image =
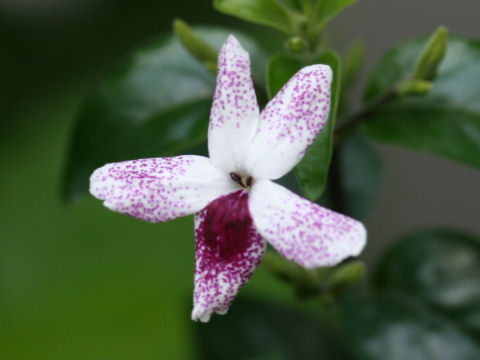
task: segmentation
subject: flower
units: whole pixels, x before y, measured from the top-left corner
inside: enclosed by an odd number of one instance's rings
[[[193,155],[135,160],[108,164],[94,171],[90,180],[90,192],[112,210],[151,222],[161,222],[182,216],[194,214],[196,248],[194,286],[194,306],[191,319],[207,322],[213,312],[225,314],[238,291],[249,279],[261,261],[268,242],[283,256],[307,268],[334,265],[346,258],[360,253],[366,243],[366,230],[360,222],[319,206],[270,181],[282,177],[296,165],[327,121],[330,103],[331,68],[326,65],[314,65],[303,68],[288,82],[260,113],[251,77],[249,55],[234,37],[230,35],[219,53],[217,83],[210,118],[208,137],[209,158]]]

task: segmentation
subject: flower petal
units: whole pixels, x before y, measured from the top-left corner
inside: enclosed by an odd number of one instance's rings
[[[294,261],[307,268],[335,265],[348,257],[359,255],[366,243],[366,231],[362,223],[343,215],[319,206],[298,196],[285,188],[268,180],[260,180],[255,182],[250,193],[249,205],[256,228],[262,236],[276,248],[278,252],[288,259]]]
[[[211,111],[208,135],[208,143],[210,158],[215,165],[227,172],[240,171],[244,168],[245,151],[256,132],[260,116],[259,109],[251,76],[249,55],[242,47],[235,37],[230,35],[222,47],[219,56],[216,89]]]
[[[263,256],[266,244],[254,227],[248,206],[248,193],[244,190],[239,190],[217,199],[195,216],[196,252],[194,301],[194,308],[192,312],[192,319],[207,322],[213,312],[225,314],[234,298],[240,289],[249,279],[259,264]]]
[[[212,165],[208,158],[199,156],[189,155],[167,158],[154,158],[129,161],[107,164],[93,172],[90,179],[90,191],[92,195],[104,201],[104,205],[110,209],[143,220],[151,222],[162,222],[178,217],[195,213],[203,208],[211,201],[238,188],[229,176]]]
[[[318,134],[323,128],[327,121],[330,109],[330,91],[332,76],[331,68],[327,65],[312,65],[302,69],[288,81],[275,97],[270,101],[262,112],[258,131],[249,149],[247,160],[247,172],[255,178],[277,179],[291,170],[301,159]]]

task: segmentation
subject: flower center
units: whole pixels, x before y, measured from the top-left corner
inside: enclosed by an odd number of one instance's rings
[[[246,251],[260,237],[255,230],[248,206],[248,192],[242,189],[216,199],[203,210],[201,216],[201,221],[197,229],[197,251],[202,251],[202,263],[199,264],[200,268],[211,268],[225,262],[242,261],[242,259],[249,255]]]
[[[230,175],[231,179],[238,184],[244,188],[250,188],[253,182],[253,176],[241,175],[235,172],[231,172]]]

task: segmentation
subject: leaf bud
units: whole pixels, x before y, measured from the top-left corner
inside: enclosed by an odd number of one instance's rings
[[[293,36],[286,41],[285,46],[288,50],[294,53],[300,53],[308,49],[309,44],[308,43],[305,39],[299,36]]]
[[[217,64],[218,52],[206,42],[194,33],[192,29],[183,20],[176,19],[173,24],[173,28],[175,33],[177,37],[183,45],[189,52],[192,55],[204,64],[211,72],[216,73],[217,69]]]
[[[397,95],[423,95],[427,93],[432,89],[433,85],[434,84],[430,81],[413,79],[409,79],[400,83],[396,88]]]
[[[333,292],[337,292],[350,286],[356,284],[365,278],[366,272],[366,267],[364,263],[360,261],[351,261],[340,265],[333,269],[330,275],[328,282],[328,286]]]
[[[448,32],[447,28],[440,26],[431,36],[421,53],[416,63],[413,75],[413,78],[419,80],[426,80],[430,81],[434,79],[438,68],[445,55],[447,48],[447,36]]]

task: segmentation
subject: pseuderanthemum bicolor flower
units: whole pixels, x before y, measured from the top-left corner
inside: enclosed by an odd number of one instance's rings
[[[196,245],[194,287],[194,306],[191,319],[207,322],[213,312],[225,314],[238,291],[249,279],[261,261],[268,242],[283,256],[307,268],[335,265],[346,258],[360,253],[366,243],[366,230],[360,222],[317,205],[270,181],[282,177],[298,163],[327,121],[330,105],[331,68],[326,65],[314,65],[302,68],[260,112],[251,76],[249,55],[234,37],[230,35],[219,53],[217,83],[210,118],[208,134],[209,158],[193,155],[135,160],[108,164],[96,170],[90,178],[90,192],[112,210],[151,222],[162,222],[186,215],[195,214],[194,224]]]

